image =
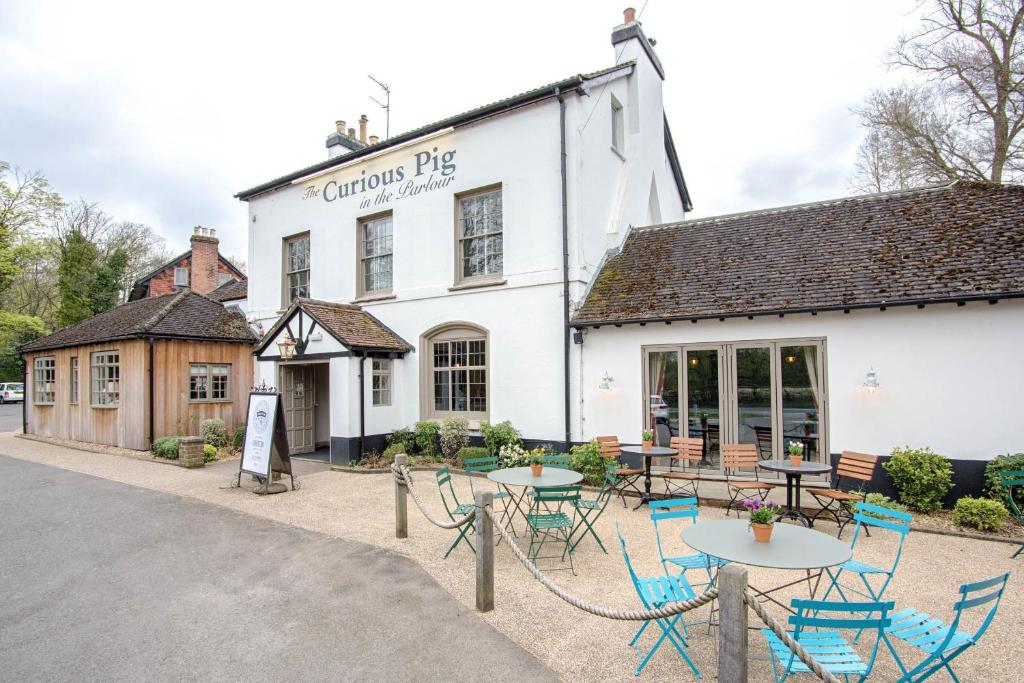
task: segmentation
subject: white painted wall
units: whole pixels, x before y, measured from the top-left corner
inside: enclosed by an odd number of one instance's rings
[[[1024,385],[1024,356],[1020,353],[1024,330],[1024,301],[1005,301],[993,306],[986,303],[930,306],[921,310],[914,308],[795,315],[778,318],[733,319],[640,326],[606,327],[586,332],[581,389],[574,401],[574,438],[585,439],[601,434],[619,434],[626,440],[639,433],[643,424],[642,346],[649,345],[817,337],[826,338],[830,449],[834,453],[845,449],[887,455],[896,445],[928,446],[952,459],[989,459],[997,455],[1024,450],[1024,422],[1021,418],[1021,389]],[[870,366],[876,370],[880,388],[872,394],[861,387]],[[609,392],[597,388],[605,371],[615,379]]]

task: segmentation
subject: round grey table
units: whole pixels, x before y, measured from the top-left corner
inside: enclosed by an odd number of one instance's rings
[[[547,466],[543,467],[541,475],[537,477],[533,476],[531,468],[527,467],[506,468],[493,471],[488,473],[487,477],[498,484],[508,495],[512,505],[506,505],[502,519],[502,523],[507,519],[512,526],[514,510],[518,512],[526,520],[526,512],[522,509],[521,504],[530,488],[544,488],[573,485],[580,483],[583,479],[583,474],[572,470]],[[521,488],[521,493],[517,496],[511,487]]]
[[[644,458],[644,468],[645,472],[644,483],[644,491],[639,502],[633,509],[637,509],[652,500],[651,489],[652,480],[651,475],[651,460],[655,457],[665,457],[674,456],[679,452],[675,449],[657,446],[652,446],[649,450],[644,450],[642,445],[624,445],[619,447],[622,453],[641,456]]]
[[[807,527],[813,527],[813,520],[801,511],[800,503],[801,477],[805,474],[819,474],[831,472],[831,466],[826,464],[802,460],[799,466],[795,467],[787,460],[766,460],[759,463],[760,467],[769,470],[784,473],[786,477],[786,508],[777,516],[776,521],[786,518],[799,520]]]
[[[749,587],[757,594],[790,611],[790,606],[772,598],[770,594],[797,584],[807,581],[811,598],[815,595],[824,568],[840,565],[852,557],[852,547],[834,537],[811,529],[791,525],[775,524],[770,543],[760,543],[755,541],[747,520],[716,520],[697,523],[684,529],[680,534],[683,541],[691,547],[710,556],[750,566],[790,570],[805,570],[807,577],[765,590]]]

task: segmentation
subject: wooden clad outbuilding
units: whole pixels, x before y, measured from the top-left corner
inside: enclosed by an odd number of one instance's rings
[[[170,435],[198,435],[200,422],[208,418],[222,418],[229,431],[245,420],[245,401],[253,376],[252,345],[256,340],[243,315],[189,289],[170,294],[133,301],[26,344],[18,349],[26,364],[25,391],[25,427],[26,433],[138,449],[148,449],[154,439]]]

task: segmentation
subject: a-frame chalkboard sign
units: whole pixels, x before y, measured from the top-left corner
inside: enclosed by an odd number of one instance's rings
[[[263,480],[264,492],[272,493],[271,477],[273,473],[289,474],[291,481],[291,488],[295,489],[294,478],[290,458],[284,412],[280,394],[272,387],[261,386],[252,390],[249,395],[245,436],[238,478],[239,486],[243,472],[253,475]]]

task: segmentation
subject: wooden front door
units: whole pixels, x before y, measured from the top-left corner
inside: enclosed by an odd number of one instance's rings
[[[313,452],[315,450],[314,429],[315,374],[313,365],[295,365],[281,367],[281,390],[285,415],[290,454],[294,455]]]

